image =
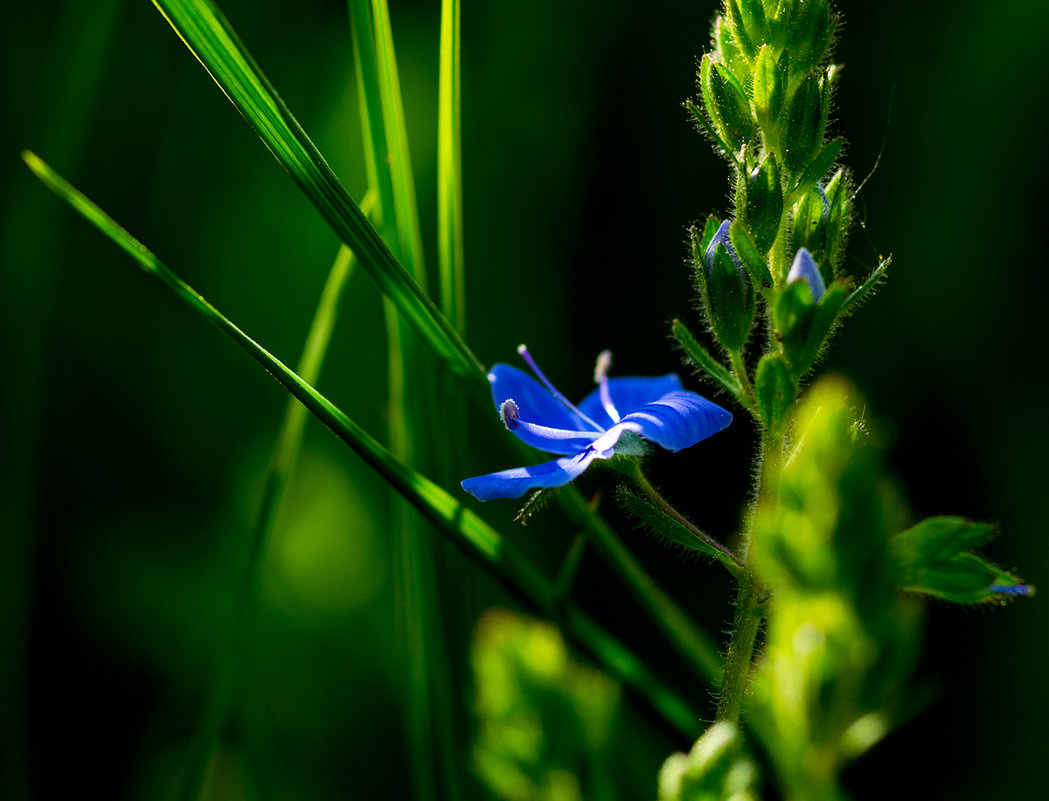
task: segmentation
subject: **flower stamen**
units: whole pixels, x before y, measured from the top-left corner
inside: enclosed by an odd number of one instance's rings
[[[594,380],[599,386],[599,392],[602,405],[608,415],[614,423],[618,423],[621,418],[612,400],[609,389],[608,373],[612,362],[611,350],[605,350],[599,354],[595,365]]]
[[[580,417],[583,421],[592,426],[597,432],[603,432],[604,428],[599,425],[583,413],[555,388],[538,366],[528,351],[526,345],[522,344],[518,346],[518,352],[535,374],[540,381],[551,393],[554,397],[568,409]]]

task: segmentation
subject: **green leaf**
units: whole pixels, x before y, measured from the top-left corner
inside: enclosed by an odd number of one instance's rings
[[[453,371],[469,378],[478,394],[485,390],[482,365],[422,289],[400,263],[352,199],[241,42],[224,16],[210,0],[153,0],[158,8],[278,161],[285,168],[343,242],[349,246],[385,294],[425,340]]]
[[[573,603],[557,597],[556,586],[533,563],[475,513],[442,488],[400,461],[316,390],[248,336],[191,287],[186,284],[145,247],[35,155],[25,151],[22,158],[44,184],[130,255],[146,273],[160,280],[175,296],[230,337],[322,422],[422,513],[450,542],[488,570],[531,607],[547,615],[559,610],[566,631],[581,645],[595,655],[610,672],[639,691],[665,719],[687,733],[694,729],[697,713],[656,678],[642,661],[614,639]]]
[[[970,550],[983,546],[997,534],[990,524],[978,523],[959,517],[942,516],[929,518],[894,536],[891,541],[893,554],[900,568],[900,587],[905,590],[957,603],[1000,603],[1020,595],[1029,596],[1035,594],[1033,586],[975,554]]]
[[[854,289],[847,297],[842,307],[841,316],[851,315],[874,293],[884,278],[891,263],[891,256],[882,259],[861,284]]]
[[[672,323],[673,336],[694,366],[702,370],[722,388],[728,392],[746,408],[750,408],[751,404],[745,396],[739,383],[734,375],[703,347],[687,327],[679,320],[675,319]]]
[[[630,514],[658,537],[690,551],[700,553],[721,563],[734,575],[738,575],[740,571],[739,566],[726,554],[695,535],[681,523],[639,494],[623,487],[618,490],[617,498],[626,510]]]
[[[766,353],[759,362],[755,375],[755,389],[760,417],[766,428],[770,430],[779,430],[785,421],[786,416],[793,405],[797,390],[797,386],[791,369],[781,355],[776,353]]]

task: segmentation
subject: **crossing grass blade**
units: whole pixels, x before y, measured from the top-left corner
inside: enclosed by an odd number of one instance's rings
[[[545,615],[560,615],[568,635],[611,673],[636,691],[659,715],[689,738],[696,736],[700,718],[692,705],[662,683],[637,656],[617,641],[573,602],[560,598],[555,584],[498,532],[441,487],[401,462],[315,389],[258,344],[167,267],[142,244],[35,155],[25,151],[22,158],[44,184],[126,252],[150,275],[158,279],[181,300],[231,338],[323,423],[421,512],[448,540],[489,571],[528,606]]]
[[[418,801],[436,801],[444,786],[450,799],[459,798],[451,700],[455,691],[443,645],[446,639],[437,589],[433,541],[403,499],[392,506],[394,540],[395,586],[406,668],[402,678],[408,736],[408,758],[414,798]],[[388,7],[382,0],[349,0],[348,5],[368,177],[379,188],[381,214],[377,228],[394,252],[405,263],[420,286],[428,285],[411,162]],[[445,402],[434,390],[437,382],[432,363],[423,359],[415,339],[388,299],[384,307],[387,336],[389,448],[400,461],[433,470],[432,455],[448,449],[448,443],[434,441],[443,427],[436,424],[436,404]],[[432,473],[444,481],[450,478],[439,471]],[[443,763],[443,774],[435,749],[439,750]]]
[[[342,241],[348,245],[385,294],[420,335],[455,372],[467,377],[475,392],[485,390],[482,365],[426,293],[401,264],[358,207],[251,56],[219,9],[209,0],[153,0],[156,6],[278,161],[294,179]]]

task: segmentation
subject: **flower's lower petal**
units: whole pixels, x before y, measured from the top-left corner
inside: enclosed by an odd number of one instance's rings
[[[676,451],[689,447],[727,427],[732,421],[731,413],[714,403],[695,393],[685,391],[669,392],[657,401],[645,404],[624,416],[621,425],[629,423],[636,425],[640,436],[670,451]]]
[[[511,469],[491,474],[466,479],[461,482],[461,487],[481,501],[502,498],[520,498],[530,490],[561,486],[570,482],[584,472],[598,453],[591,449],[574,456],[564,457],[534,466]]]
[[[646,404],[657,400],[669,393],[682,390],[681,380],[675,373],[657,377],[627,377],[609,378],[608,389],[613,405],[622,417]],[[580,411],[601,425],[607,428],[612,426],[614,422],[604,409],[600,395],[600,389],[590,392],[578,405]]]
[[[554,397],[545,387],[522,370],[500,363],[493,366],[488,375],[494,402],[498,409],[509,398],[515,402],[522,420],[554,429],[584,432],[579,439],[552,439],[532,432],[523,427],[511,430],[519,439],[536,448],[552,453],[575,454],[585,449],[591,438],[584,433],[594,431],[592,426]]]

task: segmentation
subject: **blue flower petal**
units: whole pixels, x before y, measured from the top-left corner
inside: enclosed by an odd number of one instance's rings
[[[684,391],[676,391],[668,394],[658,400],[646,404],[624,416],[621,424],[633,423],[640,427],[639,434],[644,438],[670,451],[676,451],[689,447],[727,427],[732,419],[731,413],[714,403],[695,393]]]
[[[609,390],[614,406],[621,416],[628,414],[646,404],[657,400],[669,393],[682,390],[680,378],[674,373],[659,377],[621,377],[609,379]],[[602,426],[611,427],[614,422],[605,411],[601,402],[599,390],[595,390],[588,395],[577,405],[580,411]]]
[[[824,280],[817,264],[806,248],[800,248],[795,257],[787,277],[788,284],[800,280],[804,280],[810,288],[814,302],[818,302],[826,290]]]
[[[588,447],[593,438],[584,432],[594,432],[595,427],[555,398],[543,385],[522,370],[506,364],[500,363],[493,366],[488,375],[493,399],[497,409],[508,399],[514,400],[522,420],[550,428],[581,432],[580,438],[550,438],[521,427],[510,430],[521,440],[534,447],[551,453],[566,454],[576,454]]]
[[[598,454],[589,448],[587,451],[529,467],[516,468],[495,473],[466,479],[461,482],[461,487],[481,501],[502,498],[519,498],[532,489],[548,488],[561,486],[570,482],[583,473]]]

